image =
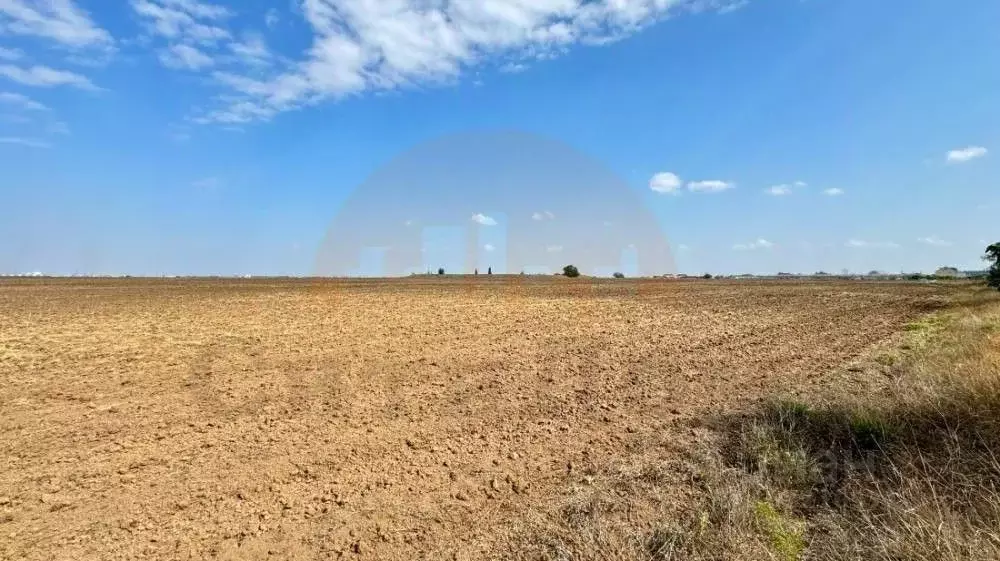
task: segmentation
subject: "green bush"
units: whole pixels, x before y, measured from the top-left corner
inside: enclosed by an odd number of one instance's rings
[[[576,266],[572,265],[568,265],[563,268],[563,272],[564,276],[571,278],[575,278],[580,276],[579,271]]]

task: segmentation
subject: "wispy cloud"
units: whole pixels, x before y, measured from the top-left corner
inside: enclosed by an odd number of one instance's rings
[[[280,18],[279,14],[277,10],[272,8],[266,12],[264,22],[265,20],[265,25],[269,28],[273,28],[277,26],[280,22]]]
[[[745,2],[738,0],[610,0],[587,2],[556,0],[529,2],[522,0],[491,0],[487,2],[427,2],[423,0],[398,0],[391,2],[351,0],[303,0],[300,11],[312,33],[311,44],[301,59],[284,62],[272,72],[262,73],[245,70],[219,79],[232,93],[223,97],[225,105],[193,117],[199,123],[234,123],[266,120],[277,113],[364,92],[454,83],[466,73],[501,63],[500,69],[515,70],[535,60],[555,57],[580,44],[600,45],[622,39],[658,21],[686,12],[726,11]],[[134,7],[157,34],[177,42],[228,40],[232,35],[220,22],[225,14],[196,14],[183,6],[193,2],[166,2],[162,0],[131,0]],[[265,22],[277,23],[274,17],[265,16]]]
[[[472,215],[471,220],[481,225],[486,226],[493,226],[497,225],[497,221],[491,217],[480,213]]]
[[[4,105],[13,106],[26,111],[47,111],[50,109],[43,104],[34,100],[27,96],[21,94],[9,92],[0,92],[0,105]]]
[[[849,247],[858,248],[887,249],[895,249],[900,247],[896,242],[875,242],[856,239],[851,239],[845,244]]]
[[[536,221],[552,220],[555,219],[555,215],[550,211],[545,211],[543,212],[536,212],[532,214],[532,219]]]
[[[719,14],[725,14],[732,13],[745,7],[749,4],[749,0],[737,0],[731,3],[723,5],[719,10]]]
[[[264,66],[269,65],[274,57],[267,46],[263,38],[259,35],[250,33],[252,34],[246,34],[242,40],[230,42],[228,45],[229,50],[244,63],[251,66]]]
[[[654,175],[649,182],[649,187],[652,191],[663,194],[678,194],[683,184],[679,176],[670,172],[661,172]]]
[[[33,36],[51,40],[68,47],[107,49],[112,48],[113,40],[109,33],[95,24],[87,12],[78,7],[73,0],[1,0],[0,5],[0,30],[13,34]]]
[[[921,237],[917,241],[923,244],[938,247],[949,247],[953,245],[952,243],[941,239],[935,236]]]
[[[947,155],[947,161],[950,163],[965,163],[975,159],[985,157],[988,153],[987,148],[980,146],[970,146],[965,148],[949,151]]]
[[[807,187],[807,183],[801,180],[790,183],[776,185],[772,186],[765,190],[766,193],[772,196],[786,196],[791,194],[795,189],[799,189]]]
[[[191,184],[192,186],[199,189],[204,189],[208,190],[215,189],[221,187],[222,183],[221,179],[217,177],[206,177],[195,180]]]
[[[10,144],[23,146],[31,148],[37,148],[41,149],[50,148],[50,144],[44,141],[30,138],[12,137],[0,137],[0,144]]]
[[[47,125],[45,129],[48,134],[61,135],[69,135],[71,131],[67,123],[60,121],[53,121]]]
[[[733,182],[718,180],[707,180],[703,181],[689,182],[687,185],[688,189],[693,192],[720,192],[734,188],[736,186]]]
[[[24,56],[23,52],[17,49],[3,48],[5,47],[0,46],[0,60],[13,61],[20,60]]]
[[[209,67],[214,65],[214,60],[199,49],[190,45],[184,44],[176,44],[160,52],[159,59],[166,67],[193,70],[198,70]]]
[[[563,246],[559,245],[550,245],[546,247],[546,251],[549,253],[559,253],[563,251]]]
[[[230,37],[230,32],[216,23],[233,15],[227,8],[194,0],[132,0],[131,4],[133,9],[140,17],[149,32],[170,40],[211,44]]]
[[[845,191],[839,188],[828,188],[823,191],[823,194],[827,196],[840,196],[845,194]]]
[[[495,251],[496,247],[491,244],[485,244],[484,246],[484,250],[488,252],[492,252]]]
[[[39,87],[69,86],[81,89],[95,91],[100,89],[86,77],[72,72],[54,69],[46,66],[35,66],[24,68],[13,65],[5,64],[0,66],[0,75],[24,85]]]
[[[775,245],[775,244],[765,239],[761,238],[749,243],[734,244],[733,249],[739,251],[748,251],[764,249],[772,249]]]

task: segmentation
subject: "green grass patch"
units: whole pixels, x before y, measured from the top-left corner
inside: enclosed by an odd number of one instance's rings
[[[754,510],[755,520],[759,529],[767,538],[771,547],[778,558],[783,561],[796,561],[800,559],[802,553],[805,549],[806,544],[803,534],[803,523],[790,519],[779,512],[774,505],[767,501],[757,501]]]

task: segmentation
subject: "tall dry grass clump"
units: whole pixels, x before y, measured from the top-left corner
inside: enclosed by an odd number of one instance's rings
[[[866,396],[835,388],[811,401],[774,401],[747,412],[706,421],[715,438],[691,460],[689,477],[657,480],[641,474],[663,468],[662,457],[631,473],[606,478],[606,489],[590,489],[586,500],[569,509],[579,515],[548,517],[511,542],[505,557],[516,559],[720,560],[724,559],[928,561],[1000,560],[1000,301],[994,292],[975,290],[958,297],[951,308],[909,325],[901,347],[875,359],[889,370],[888,382]],[[691,494],[669,494],[662,485],[687,485]]]

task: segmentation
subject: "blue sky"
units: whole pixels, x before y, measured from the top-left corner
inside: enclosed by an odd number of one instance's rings
[[[694,273],[932,270],[942,264],[977,269],[984,244],[1000,239],[1000,55],[1000,4],[994,0],[615,0],[307,0],[203,2],[194,0],[0,0],[0,273],[309,274],[333,219],[352,193],[402,153],[463,131],[516,130],[561,142],[614,172],[657,220],[680,271]],[[564,201],[587,201],[592,186],[578,180],[552,183]],[[416,176],[408,193],[381,202],[387,209],[408,207],[429,196]],[[482,252],[506,252],[504,240],[484,229]],[[531,190],[510,189],[521,207],[530,208]],[[596,228],[598,224],[560,224],[557,212],[551,228]],[[454,238],[426,228],[418,237]],[[362,264],[378,259],[376,249],[360,257]]]

